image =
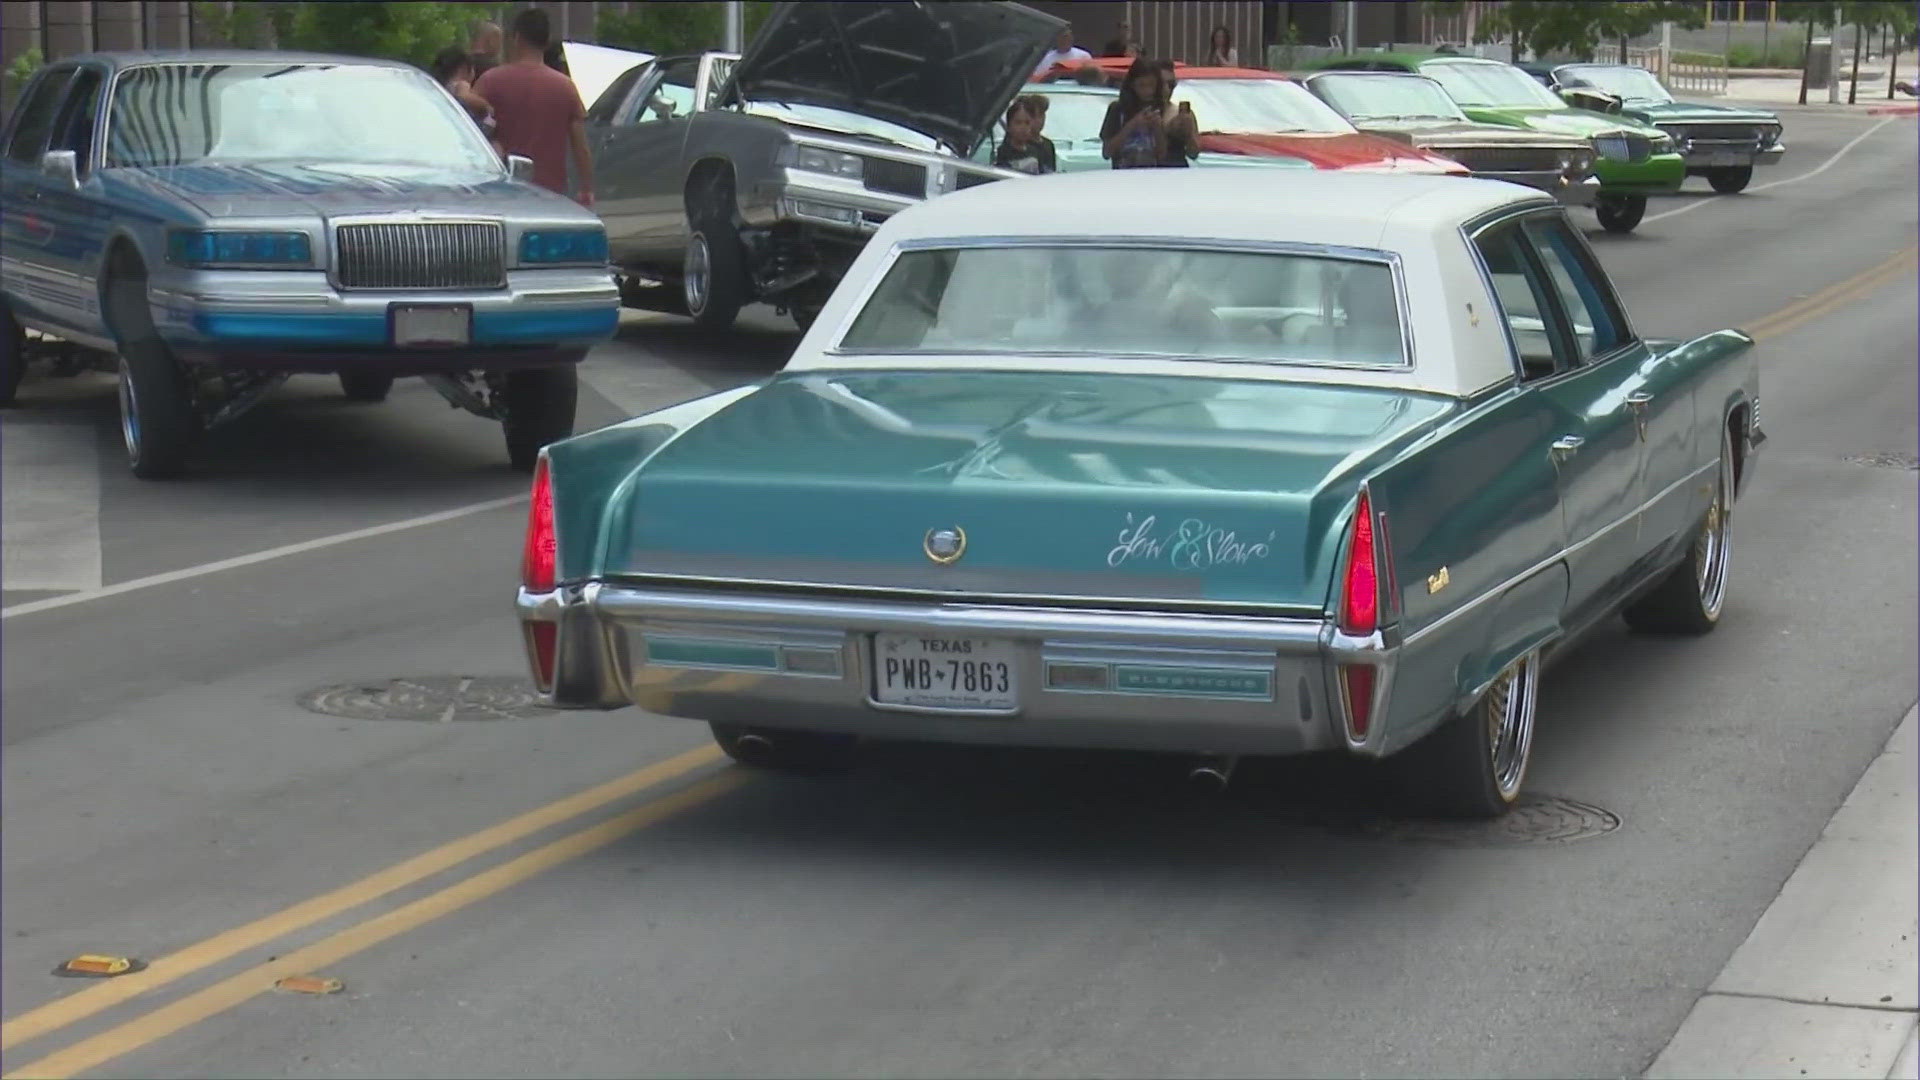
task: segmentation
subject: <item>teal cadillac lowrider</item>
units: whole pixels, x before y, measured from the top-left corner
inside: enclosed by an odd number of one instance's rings
[[[1513,184],[1451,177],[1142,169],[1058,175],[958,192],[899,213],[878,232],[778,375],[550,445],[536,464],[517,609],[536,685],[556,707],[644,710],[708,722],[725,752],[752,764],[807,769],[843,762],[861,738],[1166,751],[1200,756],[1196,774],[1226,777],[1236,756],[1331,751],[1375,759],[1430,813],[1496,816],[1516,801],[1529,762],[1543,661],[1612,612],[1647,632],[1706,633],[1726,611],[1734,502],[1751,480],[1760,435],[1753,340],[1735,330],[1656,340],[1634,328],[1581,234],[1549,196]]]

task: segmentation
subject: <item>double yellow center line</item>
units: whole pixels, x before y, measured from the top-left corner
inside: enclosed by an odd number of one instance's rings
[[[1912,275],[1920,265],[1920,246],[1910,245],[1881,263],[1841,282],[1792,303],[1748,325],[1744,331],[1757,341],[1777,337],[1839,308],[1902,276]]]
[[[744,772],[718,772],[668,795],[564,837],[308,946],[254,967],[7,1073],[5,1079],[70,1077],[139,1048],[264,993],[282,976],[307,973],[341,960],[739,786],[747,780]],[[39,1038],[198,971],[392,893],[573,818],[711,765],[723,756],[717,747],[708,745],[655,764],[444,845],[345,886],[155,960],[144,970],[103,982],[30,1011],[0,1025],[0,1050]]]

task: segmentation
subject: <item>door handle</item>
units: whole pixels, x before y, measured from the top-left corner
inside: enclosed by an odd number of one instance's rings
[[[1645,392],[1635,392],[1628,395],[1626,399],[1626,404],[1637,412],[1642,411],[1653,400],[1653,395]]]
[[[1551,445],[1549,451],[1550,458],[1556,465],[1571,458],[1584,444],[1584,438],[1576,435],[1568,435],[1554,441]]]

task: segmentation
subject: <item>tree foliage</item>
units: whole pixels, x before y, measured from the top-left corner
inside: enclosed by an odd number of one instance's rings
[[[1509,0],[1492,9],[1477,25],[1475,39],[1479,43],[1510,41],[1517,61],[1524,52],[1537,56],[1563,54],[1590,59],[1601,44],[1640,36],[1669,21],[1688,29],[1705,25],[1701,5],[1680,0]]]
[[[604,11],[597,17],[594,35],[598,44],[662,55],[701,52],[720,49],[724,44],[725,4],[721,2],[683,2],[679,3],[646,3],[635,5],[629,12]],[[770,2],[749,2],[742,5],[742,47],[750,41],[777,4]]]
[[[273,48],[346,54],[400,60],[426,66],[437,51],[449,45],[466,45],[473,22],[483,19],[502,20],[507,4],[432,2],[385,3],[356,0],[325,0],[321,2],[276,2],[272,0],[238,0],[229,11],[218,3],[200,3],[195,16],[206,23],[213,37],[241,48]]]

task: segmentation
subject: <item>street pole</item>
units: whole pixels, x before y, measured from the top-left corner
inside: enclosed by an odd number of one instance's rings
[[[1806,105],[1810,78],[1810,70],[1812,58],[1811,47],[1813,41],[1814,27],[1813,18],[1809,16],[1807,24],[1803,54],[1802,76],[1798,94],[1798,104]]]
[[[1661,25],[1661,39],[1660,46],[1659,75],[1662,81],[1667,82],[1671,69],[1672,33],[1673,26],[1671,21],[1663,21]],[[1671,86],[1670,82],[1666,84]]]
[[[738,53],[742,48],[742,4],[737,0],[730,0],[724,4],[725,12],[724,51]]]
[[[1354,52],[1358,50],[1357,24],[1358,20],[1358,0],[1347,0],[1345,14],[1345,27],[1347,52]]]
[[[1853,64],[1850,76],[1850,82],[1848,94],[1848,105],[1856,104],[1859,71],[1862,55],[1862,36],[1861,27],[1857,22],[1854,26],[1853,57]]]

